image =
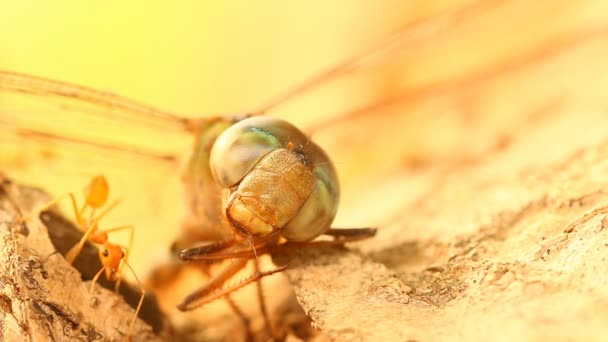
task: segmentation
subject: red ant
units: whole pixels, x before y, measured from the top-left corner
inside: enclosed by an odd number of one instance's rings
[[[115,201],[106,206],[109,194],[109,184],[104,176],[100,175],[93,177],[84,192],[84,202],[80,209],[74,193],[68,193],[60,196],[44,205],[35,212],[38,213],[48,209],[67,196],[71,199],[77,227],[85,233],[77,245],[71,248],[65,257],[71,266],[88,241],[97,245],[99,258],[103,267],[95,275],[92,281],[91,288],[91,293],[97,281],[104,271],[108,281],[116,281],[115,291],[118,291],[120,285],[122,268],[126,265],[132,273],[141,291],[141,295],[132,320],[127,331],[126,340],[130,340],[132,329],[143,303],[145,291],[135,272],[128,262],[129,253],[132,246],[134,234],[134,225],[119,226],[107,229],[101,229],[98,225],[100,220],[118,205],[119,201]],[[130,233],[128,248],[108,241],[108,233],[114,232],[128,229]],[[26,221],[30,216],[20,219]],[[104,207],[103,211],[96,213]]]

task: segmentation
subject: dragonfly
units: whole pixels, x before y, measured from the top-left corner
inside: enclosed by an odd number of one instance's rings
[[[88,177],[103,167],[117,174],[125,173],[117,164],[135,158],[157,172],[154,176],[146,172],[139,173],[150,182],[124,181],[130,177],[109,180],[119,188],[127,182],[131,190],[124,194],[128,199],[145,192],[166,192],[161,198],[173,198],[172,202],[162,203],[165,212],[175,212],[180,205],[174,199],[180,197],[178,179],[174,177],[179,161],[192,147],[192,137],[187,128],[186,120],[190,115],[159,110],[146,105],[76,85],[5,71],[2,76],[0,128],[5,128],[2,139],[7,142],[4,147],[17,146],[14,150],[4,152],[1,160],[5,173],[16,168],[15,177],[46,184],[53,193],[64,193],[56,184],[68,189],[77,189],[79,182],[67,180],[66,175],[89,170]],[[268,114],[294,121],[306,121],[297,126],[327,150],[337,166],[343,194],[341,207],[362,205],[357,199],[358,189],[410,160],[415,161],[429,152],[416,149],[421,129],[413,129],[412,116],[405,115],[403,111],[439,92],[451,91],[442,87],[455,87],[447,82],[423,84],[409,84],[395,77],[395,70],[404,70],[415,51],[433,48],[433,39],[494,9],[504,1],[480,1],[433,14],[407,23],[360,52],[249,110],[245,114]],[[335,113],[319,109],[317,114],[297,117],[289,109],[290,104],[315,94],[339,96],[344,83],[352,95],[351,84],[376,84],[382,92],[353,93],[362,100],[353,102],[353,107],[340,109]],[[338,219],[344,227],[366,219],[364,210],[354,210],[348,215],[339,214]],[[142,217],[151,210],[145,206],[130,205],[130,213]],[[405,128],[412,137],[402,144],[394,144],[394,137],[403,133]],[[356,138],[381,131],[387,134],[375,134],[372,140]],[[159,225],[170,226],[174,219],[164,218]],[[128,156],[116,162],[116,151]],[[92,145],[99,147],[92,155],[89,151]],[[124,208],[118,208],[116,215],[123,215]],[[426,109],[413,108],[412,112],[422,112]],[[144,248],[136,242],[135,250]],[[55,165],[60,165],[60,170],[54,170]],[[396,158],[383,158],[391,154]],[[136,270],[139,263],[134,260]]]
[[[278,115],[289,103],[334,83],[378,82],[386,91],[367,97],[353,107],[335,114],[321,115],[300,129],[327,150],[334,160],[344,189],[343,196],[348,213],[337,217],[341,227],[359,224],[384,226],[394,222],[403,203],[394,200],[404,188],[388,182],[377,191],[373,190],[380,181],[389,178],[398,185],[402,185],[401,172],[406,167],[419,167],[438,160],[452,161],[449,156],[454,150],[453,144],[468,131],[452,139],[444,134],[429,147],[418,143],[433,133],[440,120],[458,126],[458,120],[474,120],[481,110],[474,98],[490,94],[481,88],[525,68],[535,68],[561,52],[573,49],[586,37],[599,36],[603,31],[602,27],[574,29],[568,34],[542,39],[538,46],[521,48],[520,55],[525,57],[482,59],[472,66],[465,63],[455,72],[448,67],[432,77],[417,81],[410,64],[433,54],[437,46],[454,44],[452,32],[479,32],[487,27],[478,18],[500,18],[500,11],[517,9],[524,2],[510,1],[484,1],[461,6],[408,24],[382,39],[368,49],[278,95],[243,115]],[[164,111],[112,94],[73,84],[10,71],[3,71],[0,75],[0,121],[6,132],[1,139],[6,143],[19,141],[18,152],[1,156],[9,173],[12,165],[21,172],[41,172],[51,172],[50,166],[59,158],[72,159],[62,164],[74,170],[87,163],[87,167],[107,167],[129,173],[130,164],[114,158],[118,153],[156,172],[138,172],[138,179],[125,175],[126,184],[117,188],[126,190],[125,197],[138,192],[140,203],[123,207],[134,217],[151,217],[150,212],[167,212],[175,216],[180,207],[188,208],[187,201],[178,201],[177,186],[169,186],[167,182],[177,182],[175,171],[184,154],[192,153],[193,127],[197,123],[188,116]],[[482,132],[484,146],[457,145],[458,149],[479,155],[492,148],[499,148],[508,140],[500,135],[500,127]],[[163,220],[152,220],[143,229],[159,230],[177,226],[174,218]],[[213,238],[213,229],[193,233],[186,223],[188,234],[201,234],[200,239]],[[382,205],[380,210],[361,210],[377,199]],[[429,114],[434,112],[451,113],[456,115],[436,117]],[[400,79],[398,71],[412,74],[411,78]],[[402,138],[405,132],[412,135],[410,144]],[[518,113],[515,102],[508,113]],[[79,130],[65,129],[68,123]],[[511,116],[509,120],[516,121],[518,116]],[[185,213],[184,223],[190,219]]]
[[[2,116],[0,120],[8,134],[3,137],[7,141],[19,141],[19,150],[12,161],[8,154],[3,157],[17,164],[30,162],[24,155],[28,154],[27,145],[44,146],[49,150],[37,152],[43,161],[47,157],[52,165],[57,157],[49,146],[60,145],[59,153],[70,158],[76,157],[73,163],[75,169],[82,170],[81,165],[88,164],[89,159],[104,160],[98,153],[123,153],[158,164],[172,166],[183,152],[210,139],[206,134],[215,134],[211,125],[218,121],[220,125],[227,125],[240,120],[229,117],[225,122],[218,118],[195,120],[140,104],[120,96],[65,82],[9,71],[0,71],[0,82],[2,90]],[[178,243],[188,240],[201,241],[222,240],[226,235],[216,218],[208,218],[220,212],[221,200],[205,180],[189,179],[194,186],[186,191],[191,194],[186,204],[194,215],[190,215],[184,220],[182,238],[178,239]],[[245,115],[259,116],[309,88],[346,73],[349,69],[365,63],[367,59],[378,53],[376,48],[295,88],[289,90],[263,106]],[[287,135],[299,144],[295,148],[307,148],[315,144],[297,136],[298,132],[290,127]],[[68,124],[79,127],[79,134],[64,134],[61,127]],[[318,167],[332,173],[331,162],[322,156]],[[337,231],[332,231],[332,235],[340,237],[338,242],[342,243],[350,237]],[[86,155],[89,148],[96,148],[99,152],[92,158]],[[228,271],[234,273],[243,267],[244,263],[239,263]],[[381,47],[386,44],[393,45],[393,41],[379,43],[379,48],[391,50],[391,46]],[[104,138],[117,131],[122,134],[104,142]],[[196,158],[192,158],[187,168],[196,168]],[[389,40],[402,40],[402,31]],[[193,178],[192,173],[184,172],[183,178]],[[193,299],[181,306],[190,309]],[[256,248],[261,253],[264,248],[262,244]],[[195,140],[203,142],[193,144],[187,140]],[[284,270],[278,268],[266,274]],[[134,146],[128,146],[131,141],[137,142]],[[146,130],[153,136],[145,137]],[[45,167],[45,172],[52,173],[50,169]],[[153,144],[160,139],[163,144]],[[199,153],[196,146],[193,154]],[[368,236],[370,231],[362,230]],[[201,227],[201,222],[205,222],[205,227]],[[343,230],[349,234],[353,230]],[[260,272],[256,265],[256,275]],[[128,144],[123,140],[128,137]]]

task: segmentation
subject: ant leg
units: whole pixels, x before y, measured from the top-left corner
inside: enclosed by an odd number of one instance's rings
[[[72,265],[75,259],[79,254],[93,232],[97,229],[96,225],[89,225],[88,228],[84,234],[79,242],[75,246],[70,249],[66,255],[66,258],[69,264]]]
[[[71,265],[75,259],[80,253],[82,249],[93,232],[97,231],[97,224],[99,220],[118,205],[119,201],[116,201],[110,205],[101,213],[90,222],[89,221],[88,227],[83,236],[77,245],[76,245],[66,254],[66,258],[69,264]],[[80,221],[81,213],[76,213],[78,221]],[[74,197],[70,194],[73,200],[74,207],[76,208]],[[78,227],[82,229],[83,228],[79,223]]]
[[[82,221],[82,213],[86,207],[86,203],[81,210],[79,210],[75,196],[73,193],[65,193],[54,199],[45,204],[39,208],[38,208],[28,215],[21,217],[17,222],[24,222],[44,211],[47,210],[68,196],[70,197],[74,213],[76,216],[77,223],[78,222]]]
[[[112,210],[116,208],[120,203],[120,202],[119,198],[106,207],[103,211],[96,216],[94,216],[94,212],[92,212],[93,214],[90,220],[91,224],[97,223],[106,215]]]

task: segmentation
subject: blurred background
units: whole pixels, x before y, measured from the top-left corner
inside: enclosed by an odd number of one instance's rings
[[[267,112],[292,121],[328,150],[339,171],[344,191],[336,225],[346,227],[388,225],[402,206],[401,194],[420,190],[408,183],[403,170],[442,164],[464,163],[504,147],[532,121],[561,122],[566,135],[552,138],[556,144],[567,143],[567,134],[589,134],[593,132],[575,130],[584,114],[605,112],[608,78],[605,61],[608,56],[608,4],[599,0],[534,2],[520,0],[384,1],[379,2],[341,0],[332,2],[238,1],[156,3],[150,2],[45,2],[25,1],[4,3],[0,18],[0,69],[25,73],[109,91],[188,117],[240,113],[258,110],[289,89],[346,61],[352,62],[325,79]],[[122,205],[104,221],[105,227],[133,222],[137,229],[132,261],[137,271],[144,274],[176,233],[184,210],[181,198],[179,163],[85,146],[27,139],[14,133],[14,127],[31,128],[63,136],[114,145],[119,150],[126,146],[178,157],[182,164],[192,140],[185,132],[137,121],[101,120],[103,109],[69,110],[52,100],[6,91],[0,92],[0,118],[7,133],[1,138],[0,167],[7,175],[44,187],[56,195],[69,191],[80,191],[94,172],[109,176],[113,196],[123,198]],[[547,148],[541,152],[549,159],[554,155]]]
[[[213,2],[182,2],[166,6],[144,2],[98,2],[78,3],[63,1],[52,3],[28,1],[5,5],[0,17],[0,68],[56,79],[109,91],[187,116],[198,116],[239,113],[253,110],[284,90],[359,51],[400,26],[406,19],[440,10],[442,5],[412,4],[405,6],[400,0],[373,6],[365,2],[342,1],[331,3],[288,4],[282,1],[258,3],[245,1]],[[143,170],[135,170],[130,156],[111,155],[101,161],[86,155],[90,152],[83,149],[72,164],[54,163],[44,170],[32,165],[10,175],[44,185],[56,193],[81,189],[89,178],[75,175],[91,172],[109,173],[113,194],[126,202],[107,220],[110,225],[124,215],[134,216],[128,220],[138,225],[133,259],[136,269],[141,270],[147,264],[145,256],[172,237],[179,224],[179,168],[143,159]],[[19,121],[22,126],[32,126],[64,135],[91,136],[102,127],[87,126],[87,118],[80,120],[77,113],[68,117],[54,109],[31,111],[38,104],[12,105],[13,94],[3,94],[3,118],[10,122]],[[139,211],[137,201],[153,202],[168,217],[153,226],[143,224],[152,213],[145,204]],[[310,113],[282,115],[304,121],[329,113],[321,102],[309,106]],[[124,187],[129,183],[134,188],[131,174],[148,175],[155,180],[143,184],[139,194]],[[161,140],[161,131],[154,131],[149,138]],[[130,135],[114,125],[116,136]],[[324,101],[349,102],[347,96]],[[36,177],[54,177],[52,182],[41,181]],[[50,148],[60,156],[62,147]],[[33,151],[29,162],[38,157]],[[26,163],[19,156],[20,166]],[[124,166],[126,178],[120,173]]]
[[[417,2],[385,1],[380,4],[346,1],[289,4],[282,1],[256,2],[241,1],[215,2],[182,2],[166,6],[144,2],[98,2],[78,3],[62,1],[52,3],[25,1],[5,5],[0,17],[0,68],[64,81],[112,92],[186,116],[198,116],[239,113],[255,110],[283,91],[373,46],[403,26],[420,19],[442,14],[446,10],[470,5],[466,2]],[[179,225],[179,167],[142,159],[116,154],[107,155],[78,148],[76,152],[44,141],[43,151],[37,151],[38,145],[26,148],[30,141],[7,141],[4,145],[4,169],[12,176],[45,186],[56,194],[82,189],[91,173],[106,173],[110,179],[113,194],[122,198],[125,203],[108,218],[107,225],[126,220],[138,225],[133,258],[136,270],[145,269],[147,255],[172,236]],[[289,108],[276,108],[275,113],[301,126],[321,123],[344,112],[363,97],[374,98],[396,86],[402,76],[388,74],[382,70],[369,70],[361,77],[344,81],[311,99],[305,98]],[[79,111],[68,113],[54,107],[41,107],[40,100],[15,99],[13,93],[3,93],[1,99],[3,120],[65,136],[75,136],[89,140],[104,128],[93,123]],[[162,130],[154,130],[140,141],[133,142],[137,124],[121,123],[109,127],[106,135],[134,144],[147,146],[165,142]],[[363,141],[376,139],[375,132],[352,133]],[[441,65],[454,63],[461,57],[451,56],[449,61],[442,58],[432,63]],[[352,159],[343,156],[335,162],[351,169]],[[152,178],[137,187],[132,174]],[[438,30],[439,22],[412,34],[413,38],[427,30]],[[42,168],[36,159],[52,160]],[[160,219],[148,217],[160,213],[167,216]],[[8,154],[8,147],[16,147],[14,154]],[[424,77],[423,70],[411,70]],[[188,142],[178,147],[190,148]],[[15,172],[9,172],[16,163]]]

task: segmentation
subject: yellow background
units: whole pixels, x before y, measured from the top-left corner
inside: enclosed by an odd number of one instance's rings
[[[158,2],[15,1],[3,3],[0,13],[0,68],[33,74],[107,90],[159,107],[190,116],[241,112],[251,110],[293,85],[366,48],[404,24],[439,14],[474,1],[318,1],[226,1]],[[488,9],[455,25],[449,16],[418,32],[422,41],[406,43],[396,60],[382,66],[381,78],[363,78],[362,86],[321,96],[298,107],[279,108],[271,114],[287,118],[300,126],[322,121],[340,111],[334,109],[368,96],[379,96],[405,86],[413,95],[390,115],[371,114],[355,122],[338,127],[317,140],[331,152],[345,185],[338,225],[376,225],[394,220],[402,191],[417,191],[398,187],[399,173],[392,178],[377,176],[433,157],[449,162],[452,150],[483,154],[506,127],[515,127],[521,117],[563,95],[575,109],[605,95],[603,79],[594,83],[598,61],[605,56],[605,40],[597,39],[555,62],[517,68],[517,63],[545,46],[551,47],[556,37],[599,34],[608,19],[605,2],[564,0],[545,2],[488,0]],[[110,177],[114,197],[123,197],[123,204],[108,218],[107,225],[134,223],[138,228],[133,255],[134,267],[141,273],[150,266],[150,256],[171,240],[178,229],[182,210],[178,169],[125,158],[113,160],[98,155],[74,159],[55,169],[46,167],[14,168],[9,174],[52,190],[54,194],[77,191],[86,183],[86,178],[69,176],[81,172],[102,172]],[[80,126],[65,121],[66,130],[79,130]],[[356,175],[368,175],[359,182],[352,181]],[[490,128],[482,118],[492,116]],[[569,51],[576,48],[565,46],[556,51]],[[428,89],[424,86],[437,83],[440,87]],[[41,121],[55,119],[41,116]]]
[[[241,112],[257,107],[288,87],[358,52],[409,20],[442,10],[444,4],[436,1],[432,4],[397,1],[344,1],[207,1],[173,2],[135,1],[13,1],[4,3],[0,12],[0,68],[69,82],[109,91],[188,116]],[[182,212],[178,169],[138,160],[134,163],[124,156],[116,159],[80,154],[52,169],[45,164],[22,168],[22,159],[16,159],[19,167],[12,169],[13,164],[3,165],[9,175],[50,190],[55,196],[68,191],[81,192],[89,174],[104,173],[109,177],[112,198],[121,198],[123,203],[103,222],[102,227],[133,223],[137,225],[132,262],[140,274],[150,268],[150,255],[157,254],[176,235]],[[316,101],[312,106],[311,117],[326,114],[322,109],[331,102],[349,102],[349,98],[330,98],[326,102]],[[81,126],[72,122],[61,122],[66,131],[78,131]],[[40,121],[55,120],[52,114],[38,114]]]
[[[182,2],[118,1],[61,1],[45,2],[23,1],[5,2],[0,16],[0,65],[4,68],[60,79],[108,90],[182,113],[213,113],[246,111],[298,81],[353,54],[402,24],[404,20],[435,11],[443,6],[439,3],[392,1],[343,1],[186,1]]]

